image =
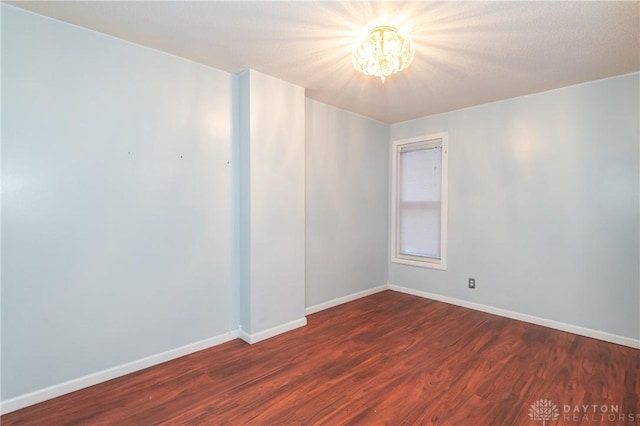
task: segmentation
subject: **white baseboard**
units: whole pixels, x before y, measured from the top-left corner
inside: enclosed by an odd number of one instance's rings
[[[305,308],[305,314],[308,315],[339,305],[364,297],[383,291],[388,289],[388,284],[383,285],[369,289],[338,298],[319,304],[309,307]]]
[[[297,328],[305,326],[307,323],[306,317],[286,323],[263,331],[256,333],[250,334],[240,328],[240,338],[250,344],[256,343]]]
[[[236,330],[217,336],[147,357],[128,363],[22,395],[0,402],[0,414],[5,414],[78,390],[91,386],[205,349],[221,344],[239,337],[252,344],[306,325],[308,320],[305,317],[258,333],[250,334],[242,330]],[[490,306],[391,284],[387,284],[339,298],[310,307],[305,310],[306,314],[310,314],[382,291],[387,289],[434,300],[551,328],[601,340],[634,348],[640,349],[640,339],[634,339],[605,332],[582,327]]]
[[[0,402],[0,413],[4,414],[57,397],[125,375],[208,348],[221,344],[239,337],[239,331],[235,330],[227,333],[147,357],[68,381]]]
[[[388,289],[400,292],[447,303],[509,318],[568,332],[583,336],[597,339],[634,348],[640,349],[640,340],[591,329],[525,314],[494,307],[464,300],[426,292],[405,287],[390,284]]]

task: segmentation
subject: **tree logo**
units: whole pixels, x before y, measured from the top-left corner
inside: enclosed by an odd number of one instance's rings
[[[542,426],[546,426],[546,421],[557,420],[559,417],[559,410],[556,404],[550,400],[542,399],[537,401],[530,406],[529,413],[529,419],[536,421],[542,421]]]

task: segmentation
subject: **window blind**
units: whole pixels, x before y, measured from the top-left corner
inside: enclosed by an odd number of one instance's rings
[[[416,146],[408,146],[400,150],[398,168],[398,230],[399,242],[398,251],[400,255],[416,256],[437,259],[441,259],[441,207],[442,145],[423,144]]]

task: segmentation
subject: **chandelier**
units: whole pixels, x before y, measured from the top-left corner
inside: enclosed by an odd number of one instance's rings
[[[359,71],[367,75],[380,77],[383,83],[386,77],[396,73],[408,67],[413,60],[415,51],[414,45],[411,39],[407,36],[401,35],[396,27],[386,26],[378,26],[370,30],[367,36],[354,47],[352,54],[352,61],[355,68]]]

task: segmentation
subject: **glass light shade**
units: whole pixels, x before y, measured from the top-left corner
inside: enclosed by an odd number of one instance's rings
[[[415,52],[414,44],[410,38],[399,33],[397,29],[391,26],[379,26],[370,30],[366,38],[358,43],[353,50],[352,55],[352,61],[355,68],[359,71],[367,75],[380,77],[383,83],[388,75],[394,74],[408,67],[413,60]]]

